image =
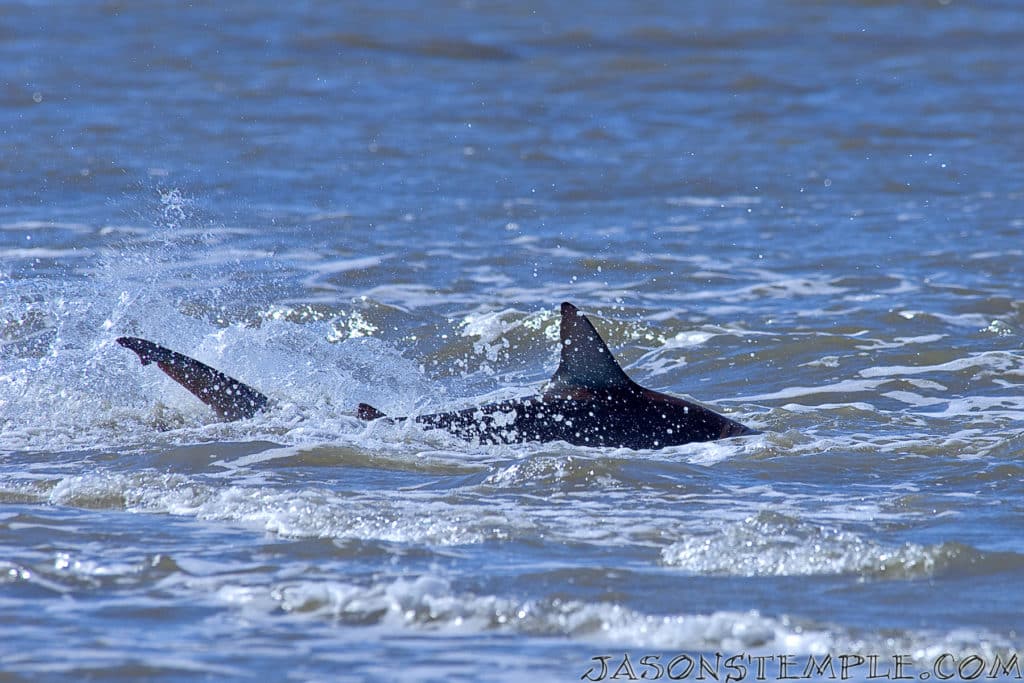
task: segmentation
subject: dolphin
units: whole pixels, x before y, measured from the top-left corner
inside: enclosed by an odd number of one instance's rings
[[[166,348],[144,339],[133,337],[121,337],[116,340],[118,344],[135,352],[144,366],[154,362],[170,377],[212,408],[219,417],[228,421],[250,418],[268,405],[269,399],[258,391],[194,359]]]
[[[561,303],[560,364],[541,394],[461,410],[409,417],[391,418],[369,404],[359,403],[355,416],[366,421],[382,419],[401,421],[409,419],[427,429],[442,429],[464,439],[483,444],[509,444],[533,441],[562,441],[582,446],[652,449],[758,433],[745,426],[696,403],[644,387],[631,380],[622,369],[589,319],[570,303]],[[256,390],[196,360],[138,337],[119,337],[116,342],[138,354],[143,365],[155,362],[163,371],[213,409],[224,420],[248,419],[268,406],[268,398]]]

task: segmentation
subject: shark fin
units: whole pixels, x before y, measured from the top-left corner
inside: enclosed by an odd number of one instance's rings
[[[229,421],[250,418],[268,404],[268,398],[254,389],[198,361],[144,339],[133,337],[119,337],[116,342],[136,353],[144,366],[155,362],[162,371],[214,410],[219,417]]]
[[[621,389],[636,386],[619,365],[591,322],[572,303],[564,302],[561,306],[561,317],[560,332],[561,350],[560,365],[554,374],[548,387],[549,392],[556,393],[578,389]]]

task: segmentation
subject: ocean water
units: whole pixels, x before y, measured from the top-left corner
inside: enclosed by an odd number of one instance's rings
[[[1005,664],[1024,647],[1024,294],[1024,16],[1015,0],[656,2],[216,3],[11,1],[0,7],[0,654],[2,681],[371,681],[716,680],[686,660],[745,666],[715,669],[720,679],[775,680],[832,656],[834,679],[863,680],[901,664],[912,678],[1021,677]],[[557,308],[567,299],[589,314],[629,374],[646,386],[699,400],[761,431],[758,436],[651,451],[579,448],[562,443],[481,446],[404,425],[363,424],[351,415],[360,400],[394,414],[429,412],[533,393],[557,366]],[[230,425],[113,340],[121,334],[141,335],[211,364],[269,394],[274,410]]]

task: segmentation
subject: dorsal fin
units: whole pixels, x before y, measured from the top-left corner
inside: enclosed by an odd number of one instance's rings
[[[562,302],[561,307],[561,320],[560,329],[561,351],[560,365],[552,378],[548,391],[555,391],[578,388],[597,389],[628,388],[634,384],[616,361],[605,343],[589,320],[572,303]]]

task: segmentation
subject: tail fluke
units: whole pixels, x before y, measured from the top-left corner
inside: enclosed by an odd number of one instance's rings
[[[155,362],[161,370],[214,410],[219,417],[230,421],[249,418],[267,405],[269,398],[254,389],[196,360],[141,338],[131,337],[120,337],[115,341],[137,354],[143,365]]]
[[[381,418],[386,417],[385,413],[366,403],[360,403],[357,408],[357,417],[365,421],[372,421]]]

